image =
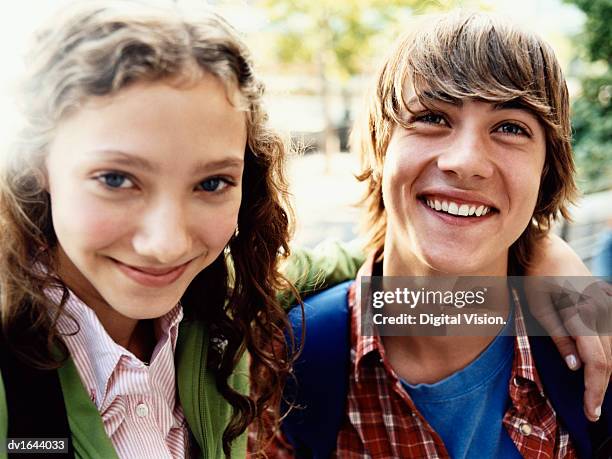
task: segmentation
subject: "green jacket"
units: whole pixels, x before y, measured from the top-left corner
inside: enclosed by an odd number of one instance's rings
[[[180,326],[175,357],[177,373],[179,399],[190,429],[198,444],[204,458],[224,458],[221,437],[231,415],[231,407],[217,390],[213,375],[206,367],[208,337],[206,328],[194,322],[183,322]],[[114,448],[105,432],[101,418],[83,385],[73,361],[69,360],[58,372],[63,393],[76,456],[96,459],[117,458]],[[345,246],[335,243],[327,243],[310,251],[301,249],[293,252],[284,269],[288,278],[292,280],[300,292],[305,294],[354,277],[357,269],[363,262],[363,255],[359,245]],[[245,354],[238,365],[229,383],[238,391],[248,394],[248,358]],[[0,439],[4,442],[7,436],[7,412],[4,385],[0,374]],[[232,458],[246,458],[246,433],[232,444]],[[279,296],[285,305],[290,306],[296,299],[290,294],[284,293]],[[7,458],[3,443],[0,447],[0,459]]]

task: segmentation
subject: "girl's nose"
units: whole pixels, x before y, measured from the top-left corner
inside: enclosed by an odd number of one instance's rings
[[[184,263],[192,248],[192,240],[189,230],[189,222],[185,211],[181,205],[171,200],[158,203],[150,208],[146,213],[133,240],[134,249],[139,255],[157,260],[160,264],[169,265]]]

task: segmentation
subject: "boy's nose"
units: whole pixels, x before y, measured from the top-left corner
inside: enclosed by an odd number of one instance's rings
[[[485,138],[480,134],[469,130],[465,130],[457,135],[452,143],[439,154],[437,164],[439,169],[461,180],[467,180],[475,178],[490,178],[495,170],[489,156],[489,147]]]

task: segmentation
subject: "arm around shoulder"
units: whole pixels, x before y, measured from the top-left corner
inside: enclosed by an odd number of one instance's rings
[[[292,247],[291,254],[282,266],[283,273],[301,295],[307,295],[354,278],[359,268],[365,260],[365,256],[362,243],[357,239],[346,243],[335,241],[324,241],[312,249],[297,247]],[[278,300],[287,308],[296,303],[296,297],[289,292],[281,292]]]
[[[550,233],[538,241],[536,245],[532,262],[527,271],[527,275],[534,276],[589,276],[592,274],[575,251],[570,247],[568,243],[555,234]]]

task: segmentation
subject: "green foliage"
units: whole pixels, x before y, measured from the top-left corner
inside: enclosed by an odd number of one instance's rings
[[[574,133],[574,146],[575,158],[578,171],[578,183],[583,192],[587,193],[612,188],[612,26],[612,0],[565,0],[569,3],[573,3],[583,10],[587,16],[584,32],[580,36],[580,43],[588,59],[602,63],[604,70],[600,75],[582,75],[582,94],[572,103],[572,118]]]
[[[454,1],[408,0],[266,0],[263,4],[271,21],[271,26],[276,32],[276,54],[281,62],[287,64],[309,64],[317,66],[325,78],[342,82],[364,71],[370,60],[379,50],[375,49],[375,38],[389,30],[406,11],[423,10],[447,8],[453,5]]]
[[[590,60],[606,60],[610,65],[612,56],[612,27],[610,26],[612,19],[612,0],[567,0],[568,3],[572,3],[579,7],[587,15],[587,19],[584,30],[584,44],[589,55]]]
[[[612,76],[609,71],[605,76],[597,78],[590,78],[583,81],[583,93],[581,97],[574,101],[572,118],[574,131],[574,148],[576,164],[578,169],[578,179],[581,189],[586,193],[598,191],[610,188],[612,184],[612,105],[609,100],[612,95]]]
[[[281,63],[298,66],[300,72],[318,76],[323,116],[325,127],[325,141],[324,150],[328,152],[335,148],[333,139],[336,135],[330,113],[330,94],[339,87],[344,98],[347,94],[347,83],[353,76],[366,73],[372,62],[372,57],[386,52],[386,45],[397,37],[396,25],[411,12],[448,8],[462,0],[264,0],[263,5],[270,19],[270,29],[275,37],[276,55]],[[344,105],[345,113],[349,114],[349,105]],[[388,41],[380,40],[386,36]]]

